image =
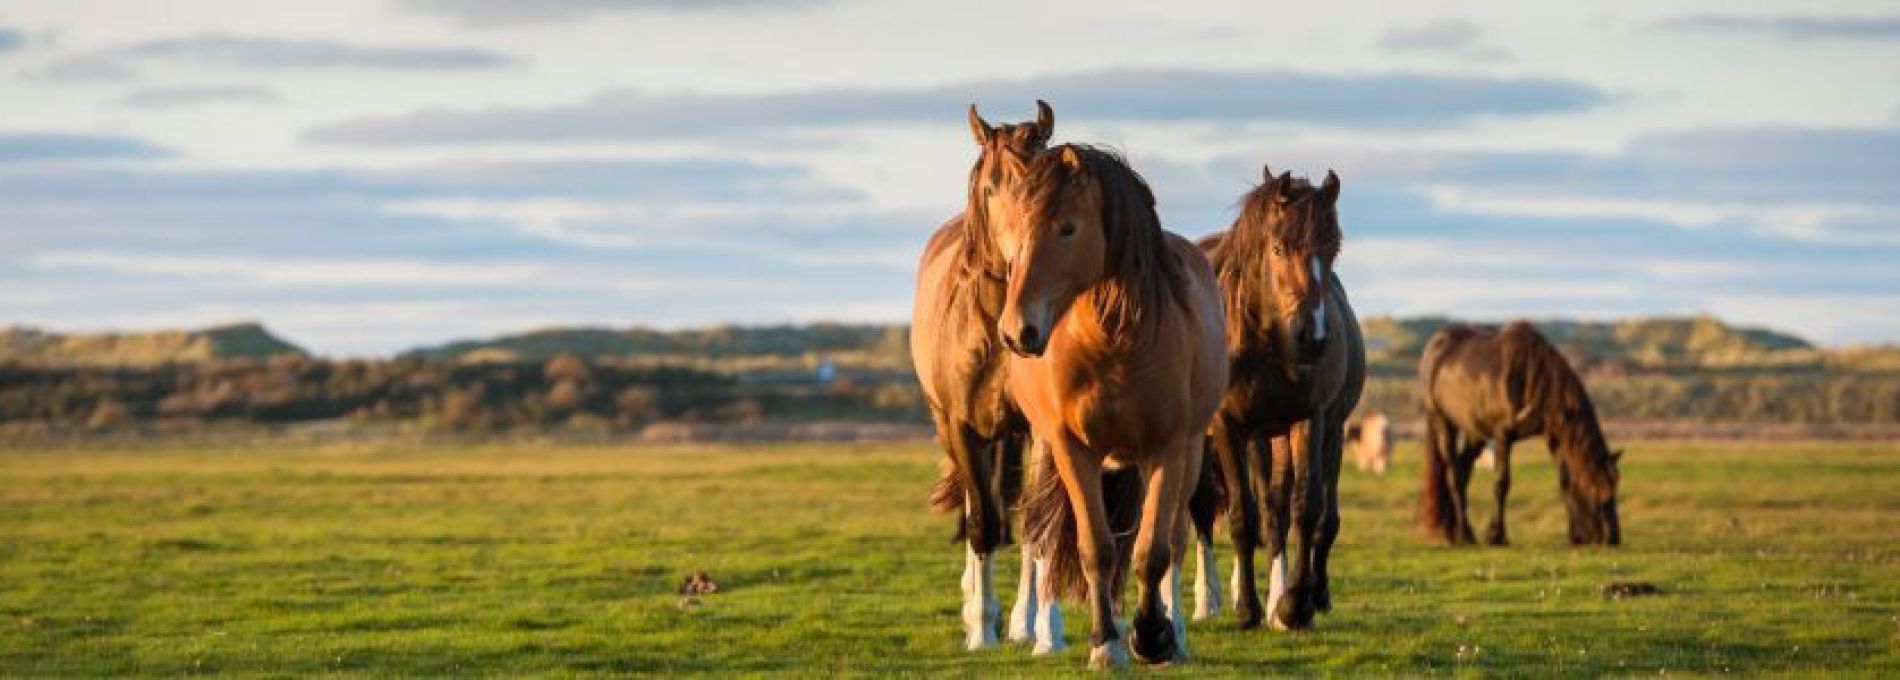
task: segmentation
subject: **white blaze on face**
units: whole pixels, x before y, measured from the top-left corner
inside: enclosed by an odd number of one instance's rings
[[[1330,297],[1326,292],[1329,288],[1328,284],[1324,277],[1323,265],[1319,256],[1315,255],[1310,259],[1310,265],[1312,280],[1312,285],[1321,287],[1323,292],[1321,300],[1314,308],[1312,318],[1314,326],[1312,333],[1315,340],[1323,341],[1327,338],[1326,317],[1326,300]]]

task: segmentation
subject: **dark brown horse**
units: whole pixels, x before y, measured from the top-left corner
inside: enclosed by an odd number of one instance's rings
[[[1028,426],[1006,395],[1002,350],[993,331],[1005,297],[1002,257],[986,245],[991,206],[998,191],[1010,191],[1031,157],[1045,146],[1054,128],[1053,112],[1039,100],[1037,121],[992,127],[971,106],[969,120],[980,154],[969,175],[966,211],[948,221],[930,239],[919,266],[910,342],[914,365],[948,462],[932,496],[933,506],[962,514],[958,535],[967,545],[962,583],[967,648],[977,649],[996,645],[1000,605],[994,594],[991,560],[995,548],[1009,541],[1006,511],[1016,491]]]
[[[1206,425],[1218,406],[1227,381],[1219,284],[1205,259],[1191,243],[1162,229],[1148,185],[1119,156],[1089,147],[1062,145],[1038,155],[1012,197],[1009,211],[996,213],[991,238],[1009,265],[1006,303],[997,328],[1012,352],[1006,367],[1011,395],[1028,420],[1048,471],[1024,497],[1025,533],[1049,556],[1051,581],[1084,587],[1091,607],[1090,665],[1098,668],[1126,664],[1128,646],[1145,662],[1175,661],[1184,657],[1186,629],[1178,591],[1179,550],[1188,531],[1186,504],[1200,478]],[[1137,590],[1129,644],[1124,648],[1115,618],[1118,539],[1111,531],[1110,512],[1133,499],[1104,497],[1104,471],[1110,468],[1135,469],[1141,478],[1139,521],[1131,555]]]
[[[1266,169],[1263,182],[1242,198],[1240,214],[1229,230],[1208,237],[1200,243],[1219,275],[1228,321],[1226,345],[1231,376],[1221,409],[1211,425],[1209,443],[1216,460],[1236,555],[1233,579],[1236,614],[1242,627],[1257,626],[1262,614],[1254,583],[1253,552],[1260,535],[1258,519],[1265,515],[1267,551],[1275,566],[1269,601],[1274,626],[1286,629],[1310,627],[1314,613],[1331,608],[1326,563],[1339,530],[1337,487],[1346,422],[1361,396],[1366,370],[1363,337],[1343,286],[1332,270],[1343,240],[1335,208],[1341,183],[1330,171],[1321,187],[1287,174],[1276,176]],[[1196,516],[1203,546],[1208,545],[1211,519]]]
[[[1417,519],[1432,538],[1453,544],[1475,542],[1467,517],[1467,488],[1474,462],[1489,442],[1495,442],[1497,461],[1496,512],[1485,537],[1492,545],[1506,544],[1505,510],[1510,484],[1510,453],[1514,441],[1542,434],[1558,464],[1560,485],[1568,511],[1570,543],[1618,545],[1621,539],[1616,503],[1619,452],[1610,452],[1585,386],[1559,351],[1529,324],[1518,320],[1495,332],[1462,325],[1442,329],[1429,340],[1419,367],[1427,424],[1424,476]]]

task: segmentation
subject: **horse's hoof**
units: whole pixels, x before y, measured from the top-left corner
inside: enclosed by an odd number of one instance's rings
[[[1031,652],[1033,656],[1044,656],[1054,654],[1060,652],[1066,648],[1066,643],[1062,638],[1057,637],[1046,640],[1037,640],[1032,648]]]
[[[1126,668],[1129,664],[1128,653],[1119,640],[1112,640],[1106,643],[1092,647],[1089,658],[1089,668],[1096,670],[1117,670]]]
[[[1163,663],[1171,660],[1176,650],[1176,643],[1173,623],[1163,616],[1143,617],[1137,616],[1129,639],[1135,655],[1145,663],[1152,664]]]
[[[1218,598],[1211,598],[1197,599],[1195,611],[1192,616],[1192,620],[1197,621],[1201,621],[1211,619],[1219,615],[1221,611],[1221,605]]]
[[[1494,528],[1487,532],[1485,540],[1486,544],[1493,546],[1503,546],[1508,545],[1508,540],[1504,531],[1500,529]]]
[[[1306,597],[1297,591],[1290,591],[1278,601],[1272,616],[1273,629],[1285,631],[1304,630],[1312,627],[1314,613]]]
[[[1013,612],[1006,628],[1006,641],[1013,643],[1021,643],[1033,641],[1034,637],[1033,624],[1033,616],[1019,609]]]
[[[1255,602],[1236,602],[1235,607],[1236,622],[1239,629],[1248,630],[1257,628],[1260,624],[1262,619],[1261,608],[1257,601]]]

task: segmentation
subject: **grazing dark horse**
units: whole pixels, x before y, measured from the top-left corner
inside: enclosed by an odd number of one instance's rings
[[[1331,609],[1327,561],[1340,527],[1337,490],[1346,423],[1361,397],[1366,371],[1364,340],[1342,283],[1332,269],[1343,240],[1335,209],[1341,183],[1330,171],[1321,187],[1287,174],[1276,176],[1266,169],[1263,182],[1242,198],[1240,214],[1229,230],[1204,238],[1200,244],[1218,273],[1228,320],[1226,343],[1230,378],[1220,411],[1211,424],[1209,441],[1222,481],[1227,515],[1235,548],[1234,591],[1236,614],[1242,627],[1257,626],[1262,614],[1254,584],[1253,559],[1262,514],[1267,522],[1266,543],[1274,568],[1268,605],[1275,628],[1294,629],[1310,627],[1315,612]],[[1196,517],[1203,546],[1210,542],[1211,521]]]
[[[1002,259],[978,234],[987,233],[989,209],[997,192],[1010,190],[1030,158],[1045,146],[1053,130],[1053,112],[1040,101],[1035,122],[991,127],[971,107],[968,118],[981,154],[970,172],[966,211],[946,222],[930,239],[919,266],[910,342],[914,365],[948,461],[931,499],[940,510],[961,512],[959,536],[967,546],[962,584],[966,645],[971,650],[996,646],[1000,604],[994,595],[991,558],[996,547],[1009,543],[1007,509],[1017,490],[1028,426],[1007,398],[1001,347],[994,330],[1005,296]]]
[[[1012,353],[1007,363],[1009,391],[1031,426],[1045,472],[1023,496],[1024,532],[1048,557],[1048,580],[1067,592],[1086,591],[1090,607],[1092,668],[1126,665],[1128,646],[1142,661],[1160,662],[1185,658],[1186,623],[1178,592],[1179,549],[1188,531],[1186,504],[1200,478],[1206,426],[1227,386],[1223,313],[1218,282],[1203,256],[1191,243],[1162,229],[1148,185],[1117,155],[1087,147],[1064,144],[1036,156],[1006,210],[993,215],[991,237],[1008,262],[1007,295],[998,329]],[[1115,619],[1118,540],[1111,530],[1110,512],[1141,504],[1132,555],[1137,594],[1127,648]],[[1103,474],[1109,468],[1135,469],[1140,479],[1139,494],[1108,499]]]
[[[1497,462],[1496,512],[1485,539],[1492,545],[1506,544],[1505,510],[1510,484],[1510,452],[1516,440],[1543,434],[1558,465],[1559,479],[1569,518],[1569,538],[1572,545],[1621,543],[1616,498],[1621,452],[1610,452],[1584,385],[1560,352],[1529,324],[1518,320],[1495,332],[1462,325],[1442,329],[1428,341],[1419,365],[1427,425],[1424,476],[1417,516],[1421,526],[1432,538],[1454,544],[1475,542],[1467,517],[1467,487],[1474,462],[1488,442],[1495,442]]]

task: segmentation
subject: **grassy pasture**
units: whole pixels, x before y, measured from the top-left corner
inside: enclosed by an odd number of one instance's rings
[[[1083,662],[1084,619],[1072,608],[1066,654],[1034,659],[1018,646],[974,655],[961,651],[956,583],[961,551],[948,542],[950,522],[922,509],[937,453],[925,445],[886,447],[625,448],[514,444],[443,446],[391,443],[341,445],[261,445],[212,451],[158,443],[133,450],[47,450],[14,445],[0,455],[0,676],[239,674],[243,675],[942,674],[1077,674]],[[1344,531],[1335,562],[1337,608],[1311,633],[1238,632],[1224,619],[1191,626],[1192,662],[1160,671],[1172,675],[1644,675],[1729,672],[1883,676],[1900,675],[1900,447],[1893,444],[1705,444],[1633,442],[1624,466],[1624,549],[1569,549],[1551,465],[1535,446],[1520,451],[1512,510],[1514,547],[1449,549],[1421,544],[1409,523],[1417,472],[1415,448],[1403,448],[1390,476],[1343,475]],[[673,589],[690,569],[709,570],[724,591],[685,608]],[[1663,595],[1609,600],[1598,589],[1611,580],[1653,582]],[[1474,479],[1475,525],[1490,517],[1489,475]],[[1007,601],[1015,584],[1013,549],[998,572]]]

